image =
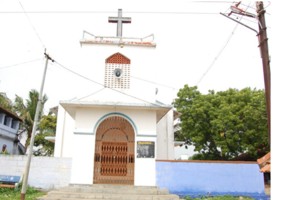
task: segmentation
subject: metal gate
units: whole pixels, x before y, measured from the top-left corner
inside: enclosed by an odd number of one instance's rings
[[[132,126],[125,118],[118,116],[113,116],[108,118],[101,122],[97,129],[96,136],[95,148],[94,167],[94,177],[93,184],[123,184],[134,185],[134,164],[135,160],[134,151],[134,131]]]

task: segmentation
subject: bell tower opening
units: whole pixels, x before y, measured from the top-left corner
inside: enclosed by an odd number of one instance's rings
[[[130,59],[129,59],[120,53],[115,53],[106,59],[105,64],[105,79],[104,83],[105,87],[116,89],[130,89]]]

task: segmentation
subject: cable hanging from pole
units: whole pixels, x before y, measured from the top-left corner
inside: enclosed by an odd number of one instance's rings
[[[44,49],[45,49],[45,46],[35,27],[31,21],[28,14],[27,13],[24,8],[21,2],[19,1],[21,0],[18,0],[19,3],[23,11],[23,12],[25,15],[30,25],[41,44]]]
[[[40,89],[39,94],[37,105],[35,112],[33,127],[32,129],[30,141],[28,154],[27,161],[25,167],[23,178],[22,186],[21,190],[21,194],[20,198],[21,200],[25,200],[26,193],[27,189],[29,173],[30,169],[31,159],[33,152],[34,139],[36,134],[37,127],[38,127],[40,112],[41,112],[42,104],[43,92],[46,75],[48,64],[48,60],[54,61],[46,52],[46,48],[44,54],[46,58],[42,81]]]

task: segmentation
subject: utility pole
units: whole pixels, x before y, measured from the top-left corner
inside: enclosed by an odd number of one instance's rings
[[[46,75],[48,63],[48,60],[54,61],[46,52],[46,49],[44,54],[46,58],[44,72],[38,99],[38,101],[35,114],[33,127],[31,135],[30,143],[27,161],[26,163],[24,175],[23,174],[23,179],[20,199],[23,200],[25,200],[26,190],[27,190],[28,178],[30,167],[31,159],[33,151],[33,147],[36,130],[38,125],[39,117],[42,105],[43,91]]]
[[[268,121],[268,129],[269,141],[269,145],[271,145],[271,97],[270,99],[271,93],[271,80],[270,67],[270,63],[268,45],[268,41],[266,29],[265,15],[265,11],[264,6],[262,1],[257,1],[256,4],[257,17],[259,25],[258,24],[259,30],[258,34],[259,46],[262,60],[264,77],[265,90],[266,100],[267,113]]]
[[[257,1],[256,4],[256,9],[257,15],[252,14],[238,7],[239,6],[241,2],[236,3],[235,6],[231,6],[231,12],[227,15],[223,13],[219,13],[222,15],[248,28],[256,33],[258,37],[259,45],[262,61],[263,67],[264,80],[265,88],[266,108],[267,114],[268,138],[268,142],[270,146],[271,144],[271,98],[270,100],[271,92],[271,83],[270,66],[270,62],[268,48],[268,41],[266,29],[265,15],[265,10],[262,1]],[[237,20],[230,17],[229,17],[232,13],[245,16],[248,17],[254,18],[258,20],[258,31],[244,24]]]

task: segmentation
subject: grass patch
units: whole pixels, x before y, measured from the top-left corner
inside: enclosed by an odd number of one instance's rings
[[[254,200],[253,198],[247,197],[238,197],[230,196],[224,195],[226,196],[222,196],[208,197],[204,197],[206,196],[198,198],[185,197],[184,199],[187,200]]]
[[[20,200],[21,193],[21,189],[19,188],[16,189],[12,188],[0,188],[0,200]],[[42,196],[46,194],[46,193],[31,187],[28,187],[26,193],[26,200],[36,200],[36,198]]]

